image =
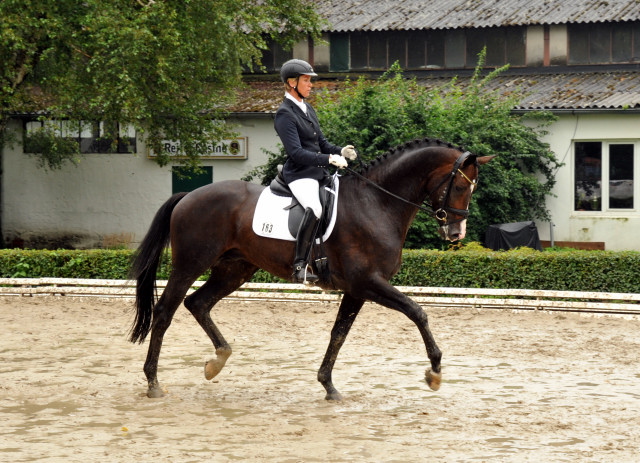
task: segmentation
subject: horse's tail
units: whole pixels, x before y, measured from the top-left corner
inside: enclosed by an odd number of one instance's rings
[[[130,342],[142,343],[151,330],[153,307],[156,301],[155,295],[156,289],[156,274],[160,259],[164,250],[168,246],[170,238],[170,221],[171,215],[176,205],[187,193],[177,193],[170,197],[160,208],[157,212],[146,235],[134,255],[134,259],[128,277],[136,280],[136,313],[130,334]]]

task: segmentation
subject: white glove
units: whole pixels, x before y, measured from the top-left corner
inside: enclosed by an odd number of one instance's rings
[[[341,151],[341,155],[346,158],[350,160],[354,160],[357,158],[357,154],[355,150],[353,145],[348,145],[344,147],[343,147]]]
[[[331,154],[330,156],[329,154],[329,163],[342,169],[343,168],[347,167],[347,160],[341,155],[335,155]]]

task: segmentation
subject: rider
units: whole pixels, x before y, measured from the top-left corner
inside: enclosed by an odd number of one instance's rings
[[[322,209],[319,197],[319,181],[328,174],[327,168],[330,164],[342,169],[347,166],[346,158],[351,160],[356,158],[356,152],[352,145],[341,147],[333,145],[325,139],[319,125],[315,110],[303,100],[308,97],[312,88],[311,77],[317,76],[310,64],[303,60],[293,59],[282,64],[280,73],[285,89],[285,99],[276,112],[274,125],[287,154],[287,159],[282,170],[283,177],[295,197],[305,210],[297,235],[293,271],[293,279],[298,282],[314,282],[318,280],[317,275],[307,274],[307,264]]]

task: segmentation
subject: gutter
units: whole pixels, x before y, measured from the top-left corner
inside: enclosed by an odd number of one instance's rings
[[[554,114],[568,114],[572,115],[581,114],[640,114],[640,107],[634,107],[636,108],[623,109],[619,108],[613,109],[605,109],[607,108],[599,109],[592,108],[582,109],[574,109],[552,108],[526,109],[519,108],[511,111],[514,114],[524,114],[534,112],[542,112],[540,111],[550,112]]]
[[[241,119],[246,118],[268,118],[273,119],[275,116],[275,111],[261,112],[252,112],[249,111],[245,112],[232,112],[228,113],[227,118],[237,118]]]

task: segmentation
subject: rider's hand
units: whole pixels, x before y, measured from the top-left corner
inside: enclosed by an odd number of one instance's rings
[[[350,160],[354,160],[357,158],[357,154],[355,150],[353,145],[348,145],[344,147],[343,147],[341,151],[341,155],[346,158]]]
[[[335,155],[331,154],[330,156],[329,154],[329,163],[341,169],[347,167],[347,160],[341,155]]]

